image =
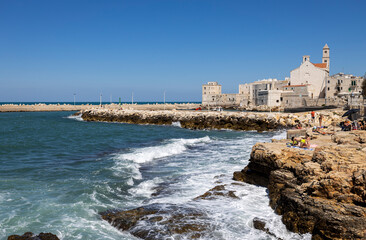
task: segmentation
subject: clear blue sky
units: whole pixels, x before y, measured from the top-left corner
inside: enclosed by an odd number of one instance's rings
[[[103,100],[108,102],[111,94],[116,102],[120,96],[123,101],[129,101],[133,91],[136,101],[162,101],[165,89],[167,101],[201,101],[201,85],[209,81],[217,81],[222,84],[224,92],[233,93],[238,91],[238,84],[265,78],[283,78],[290,75],[290,71],[300,65],[303,55],[311,55],[311,62],[321,62],[322,47],[328,42],[331,55],[331,74],[341,72],[362,75],[366,72],[366,1],[290,1],[170,0],[132,0],[128,1],[74,0],[0,0],[0,101],[72,101],[75,92],[77,101],[99,101],[99,94],[103,93]]]

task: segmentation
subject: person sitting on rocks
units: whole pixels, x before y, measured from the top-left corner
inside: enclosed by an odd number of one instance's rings
[[[342,131],[350,131],[352,130],[352,126],[350,122],[347,120],[346,121],[341,123],[340,125],[342,129]]]
[[[300,148],[310,148],[310,136],[308,135],[306,135],[304,139],[301,139],[300,144]]]
[[[292,137],[291,140],[291,146],[299,146],[299,144],[301,140],[302,139],[298,138]]]
[[[303,124],[299,123],[296,125],[296,129],[302,129],[302,125]]]

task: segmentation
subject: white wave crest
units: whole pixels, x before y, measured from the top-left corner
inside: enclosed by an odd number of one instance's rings
[[[178,122],[172,122],[172,124],[170,125],[177,127],[181,127],[181,125],[180,121],[176,121]]]
[[[142,163],[152,161],[152,160],[170,156],[180,154],[186,150],[188,146],[192,146],[198,143],[209,142],[210,139],[207,135],[206,137],[193,139],[172,139],[168,144],[162,145],[137,149],[130,153],[120,155],[115,158],[118,160],[128,160],[132,161],[136,163]]]
[[[66,118],[73,119],[79,121],[84,121],[81,116],[83,114],[78,114],[80,115],[71,115],[66,117]]]

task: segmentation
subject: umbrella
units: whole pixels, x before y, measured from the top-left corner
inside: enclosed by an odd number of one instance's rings
[[[361,110],[357,109],[352,109],[350,110],[349,110],[345,113],[344,113],[342,117],[349,116],[353,114],[357,113]]]

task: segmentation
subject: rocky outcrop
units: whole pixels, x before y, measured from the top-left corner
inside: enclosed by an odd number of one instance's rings
[[[234,112],[211,112],[189,111],[152,111],[130,110],[90,109],[92,110],[85,110],[80,112],[83,120],[88,121],[120,122],[124,123],[143,124],[170,125],[175,122],[179,122],[181,127],[191,129],[221,129],[244,130],[253,130],[262,131],[292,127],[300,123],[304,126],[313,126],[309,121],[310,117],[305,114],[264,113]],[[328,117],[325,118],[329,124],[335,124],[341,121],[342,119],[339,115],[332,113],[328,113]]]
[[[240,172],[234,172],[234,179],[268,187],[271,207],[282,216],[282,220],[289,230],[301,233],[311,232],[314,239],[366,239],[366,145],[364,141],[366,135],[366,131],[353,131],[348,133],[342,132],[337,133],[332,136],[321,136],[316,140],[319,147],[312,151],[285,147],[285,142],[258,143],[253,147],[249,164]]]
[[[35,235],[31,232],[27,232],[22,235],[12,235],[8,237],[8,240],[59,240],[59,239],[56,235],[49,233],[41,233],[37,235]]]
[[[169,237],[184,235],[185,238],[190,239],[196,239],[208,235],[212,227],[208,218],[205,213],[195,208],[190,208],[172,204],[152,204],[149,205],[130,210],[125,211],[111,210],[101,213],[102,218],[118,229],[129,232],[133,235],[140,238],[149,240],[152,239],[165,239]]]
[[[212,232],[215,228],[214,222],[210,219],[209,214],[202,210],[197,208],[196,202],[213,200],[219,198],[229,198],[234,200],[238,198],[233,190],[229,190],[230,185],[218,185],[205,193],[193,199],[187,204],[166,204],[160,203],[147,205],[137,208],[129,210],[110,210],[100,213],[101,217],[113,226],[122,231],[127,231],[133,235],[140,238],[149,240],[156,239],[169,239],[172,237],[175,239],[196,239],[198,238],[213,239]],[[159,193],[164,192],[164,186],[159,186],[156,193],[151,195],[156,197]]]
[[[210,200],[215,199],[219,197],[226,197],[235,199],[239,199],[238,198],[232,190],[227,190],[225,187],[225,185],[220,185],[216,186],[205,193],[195,198],[194,200],[204,199],[205,200]]]

